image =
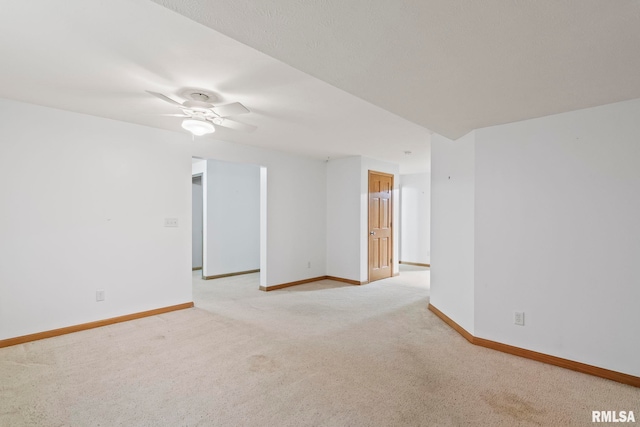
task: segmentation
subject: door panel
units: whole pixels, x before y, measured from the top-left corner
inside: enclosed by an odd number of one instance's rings
[[[393,175],[369,171],[369,281],[374,281],[392,276],[392,259],[393,255],[392,236],[392,211]]]

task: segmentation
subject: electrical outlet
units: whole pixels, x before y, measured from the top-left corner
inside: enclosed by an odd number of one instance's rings
[[[308,263],[307,268],[311,268],[311,261],[308,261]]]
[[[105,299],[105,291],[103,290],[97,290],[96,293],[96,300],[97,302],[104,301]]]
[[[514,323],[515,325],[524,326],[524,312],[514,312]]]
[[[178,227],[178,218],[165,218],[164,225],[166,227]]]

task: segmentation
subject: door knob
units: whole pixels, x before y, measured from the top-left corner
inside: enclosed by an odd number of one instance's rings
[[[371,235],[375,235],[375,232],[374,231],[370,231],[369,235],[370,234]]]

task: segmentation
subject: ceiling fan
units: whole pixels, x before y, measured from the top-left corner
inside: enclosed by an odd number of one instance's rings
[[[168,116],[183,117],[182,127],[195,135],[200,136],[209,133],[213,133],[215,129],[214,125],[247,132],[252,132],[258,127],[235,121],[227,117],[245,114],[250,112],[243,104],[236,102],[215,106],[212,102],[217,98],[212,93],[197,89],[188,89],[181,92],[181,96],[187,99],[183,102],[179,102],[161,93],[150,91],[146,92],[162,100],[180,108],[183,114],[165,114]]]

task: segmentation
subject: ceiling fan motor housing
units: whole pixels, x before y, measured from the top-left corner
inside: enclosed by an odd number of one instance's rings
[[[176,94],[182,98],[188,101],[194,101],[206,103],[211,104],[220,101],[219,97],[214,93],[208,90],[197,88],[184,88]]]

